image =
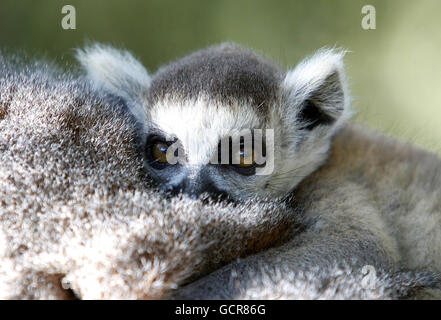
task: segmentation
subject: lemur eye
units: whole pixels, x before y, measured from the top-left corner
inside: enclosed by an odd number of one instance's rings
[[[178,161],[178,156],[179,154],[175,144],[178,140],[170,141],[164,139],[164,138],[154,135],[152,135],[147,139],[147,143],[145,153],[147,160],[150,166],[156,169],[160,170],[165,168],[170,165],[175,165]]]
[[[153,160],[159,163],[163,163],[161,164],[167,163],[167,151],[169,147],[166,143],[158,141],[158,142],[153,143],[151,148],[151,152]]]
[[[254,154],[254,150],[245,150],[241,149],[236,156],[237,157],[239,161],[237,161],[239,166],[243,168],[249,168],[254,166],[255,165],[255,161],[254,158],[255,158]]]
[[[256,165],[255,158],[255,149],[251,146],[244,146],[243,142],[242,142],[239,150],[232,155],[232,160],[233,168],[238,172],[244,175],[251,175],[255,174],[255,169]]]
[[[245,141],[245,137],[240,137],[240,146],[235,146],[232,137],[222,139],[219,143],[217,155],[218,158],[216,163],[220,163],[225,168],[230,168],[243,175],[247,176],[254,175],[256,171],[256,168],[265,165],[265,163],[261,164],[256,164],[260,156],[264,157],[266,153],[265,148],[255,144],[253,139]],[[227,151],[228,153],[228,162],[224,162],[227,160],[225,157]],[[228,148],[224,150],[225,146]]]

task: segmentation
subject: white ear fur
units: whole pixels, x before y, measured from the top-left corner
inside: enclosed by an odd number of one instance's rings
[[[146,108],[144,100],[147,89],[150,85],[151,79],[147,71],[142,64],[127,51],[122,50],[118,50],[110,46],[99,44],[94,45],[83,49],[77,49],[76,53],[76,57],[86,71],[88,76],[95,88],[109,92],[122,98],[126,101],[130,110],[139,122],[145,122],[145,116]]]
[[[315,54],[301,62],[295,69],[288,71],[282,83],[282,89],[288,97],[288,107],[292,108],[290,113],[297,118],[302,111],[302,107],[306,101],[312,101],[319,111],[330,120],[338,120],[346,115],[349,116],[349,109],[350,97],[346,80],[343,61],[345,51],[330,49],[319,49]]]

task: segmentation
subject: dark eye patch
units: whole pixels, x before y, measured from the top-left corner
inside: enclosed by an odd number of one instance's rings
[[[145,150],[145,155],[149,165],[156,169],[160,170],[165,168],[174,164],[169,163],[166,158],[166,154],[169,147],[173,144],[177,142],[177,139],[170,141],[167,140],[164,136],[156,134],[152,134],[148,136],[146,145]],[[176,149],[174,153],[175,157],[179,156],[178,155],[178,149]]]

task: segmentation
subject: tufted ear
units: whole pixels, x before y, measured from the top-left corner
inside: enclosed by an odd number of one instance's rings
[[[340,119],[344,118],[343,116],[348,113],[349,95],[345,78],[343,61],[344,51],[338,51],[330,49],[321,49],[317,53],[301,62],[296,68],[287,72],[282,84],[282,89],[287,98],[287,108],[286,113],[294,117],[293,121],[299,128],[307,130],[313,130],[317,127],[322,126],[329,126],[336,123]]]
[[[145,98],[146,92],[150,85],[151,78],[144,66],[127,51],[123,50],[119,50],[112,47],[100,44],[93,44],[95,45],[81,49],[77,49],[76,53],[76,57],[86,71],[88,76],[95,88],[108,92],[124,99],[127,103],[132,113],[139,121],[143,122],[145,118]]]

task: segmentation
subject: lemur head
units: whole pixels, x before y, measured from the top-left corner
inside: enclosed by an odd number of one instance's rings
[[[182,191],[194,196],[206,193],[227,195],[233,199],[243,199],[255,196],[266,197],[283,196],[293,189],[299,182],[319,167],[326,158],[333,134],[348,116],[349,97],[347,91],[343,66],[343,52],[323,49],[306,59],[293,69],[285,72],[252,51],[230,43],[225,43],[198,51],[159,69],[155,75],[150,76],[145,68],[130,53],[101,45],[96,45],[77,52],[77,56],[95,86],[123,99],[140,125],[146,168],[163,189],[170,191]]]

